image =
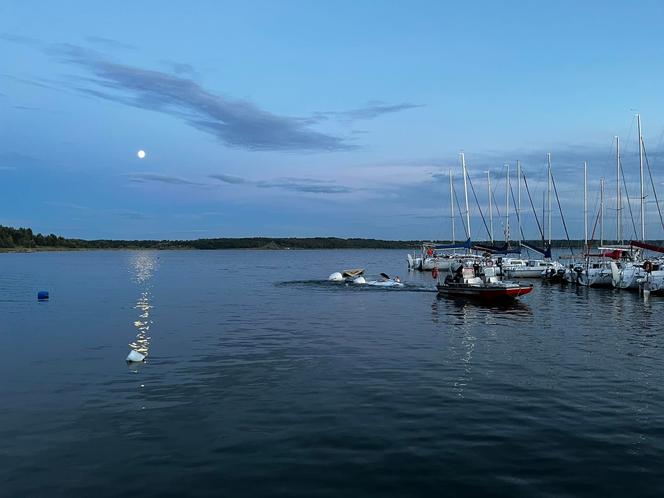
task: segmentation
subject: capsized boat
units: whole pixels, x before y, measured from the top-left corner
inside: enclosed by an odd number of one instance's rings
[[[356,269],[351,269],[343,270],[340,272],[335,272],[331,274],[328,278],[329,281],[344,282],[350,282],[364,274],[364,269],[360,268]]]
[[[518,282],[500,280],[500,268],[496,266],[482,266],[477,264],[470,266],[459,265],[454,268],[453,274],[447,275],[443,283],[438,282],[436,287],[439,294],[444,295],[481,299],[488,302],[512,300],[529,293],[534,289],[532,284],[525,285]]]

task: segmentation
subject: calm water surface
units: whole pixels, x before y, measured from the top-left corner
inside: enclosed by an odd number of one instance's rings
[[[0,496],[224,495],[229,496],[664,496],[664,298],[644,300],[634,293],[536,284],[536,290],[513,307],[491,308],[436,297],[430,275],[406,274],[404,251],[163,251],[0,254]],[[358,266],[375,275],[382,271],[407,278],[404,289],[355,288],[324,281],[332,271]],[[130,343],[149,351],[148,361],[138,367],[125,364]],[[36,303],[37,290],[50,290],[51,302]]]

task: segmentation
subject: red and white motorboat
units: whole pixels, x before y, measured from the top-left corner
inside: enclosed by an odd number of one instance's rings
[[[529,293],[533,290],[533,285],[501,280],[501,267],[493,266],[483,266],[475,264],[471,267],[460,265],[455,268],[452,273],[447,275],[442,283],[438,282],[436,287],[439,294],[448,296],[474,298],[489,302],[498,301],[512,300]]]

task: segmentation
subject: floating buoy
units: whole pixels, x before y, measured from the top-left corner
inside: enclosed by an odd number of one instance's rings
[[[362,276],[356,277],[353,281],[354,284],[366,284],[366,281],[364,277]]]
[[[45,301],[49,299],[49,292],[47,291],[39,291],[37,295],[38,300],[41,301]]]
[[[128,363],[134,363],[143,362],[145,359],[146,357],[147,356],[135,350],[131,350],[126,359],[127,364]]]
[[[344,279],[343,275],[339,272],[333,272],[328,278],[329,281],[344,281]]]

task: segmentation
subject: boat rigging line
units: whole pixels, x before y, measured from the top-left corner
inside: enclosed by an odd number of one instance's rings
[[[567,240],[569,244],[569,248],[572,256],[574,256],[574,253],[569,234],[566,224],[561,205],[556,185],[555,180],[552,174],[550,176],[559,209],[563,226]]]
[[[491,231],[490,231],[485,218],[475,190],[471,179],[470,175],[468,175],[468,182],[479,210],[479,212],[486,230],[489,238],[491,238]]]
[[[664,220],[660,206],[651,170],[650,165],[646,151],[645,147],[645,143],[643,143],[643,151],[647,167],[651,185],[653,190],[655,200],[661,224],[664,229]]]
[[[633,228],[634,232],[634,238],[636,238],[638,232],[636,226],[630,199],[630,197],[625,176],[624,169],[622,166],[622,158],[620,159],[621,165],[621,174],[625,191],[628,207]]]
[[[525,188],[526,186],[526,191],[528,195],[529,201],[532,208],[535,219],[537,223],[538,229],[541,236],[542,241],[544,241],[544,232],[540,223],[532,198],[528,185],[527,180],[525,173],[522,168],[521,171]]]

